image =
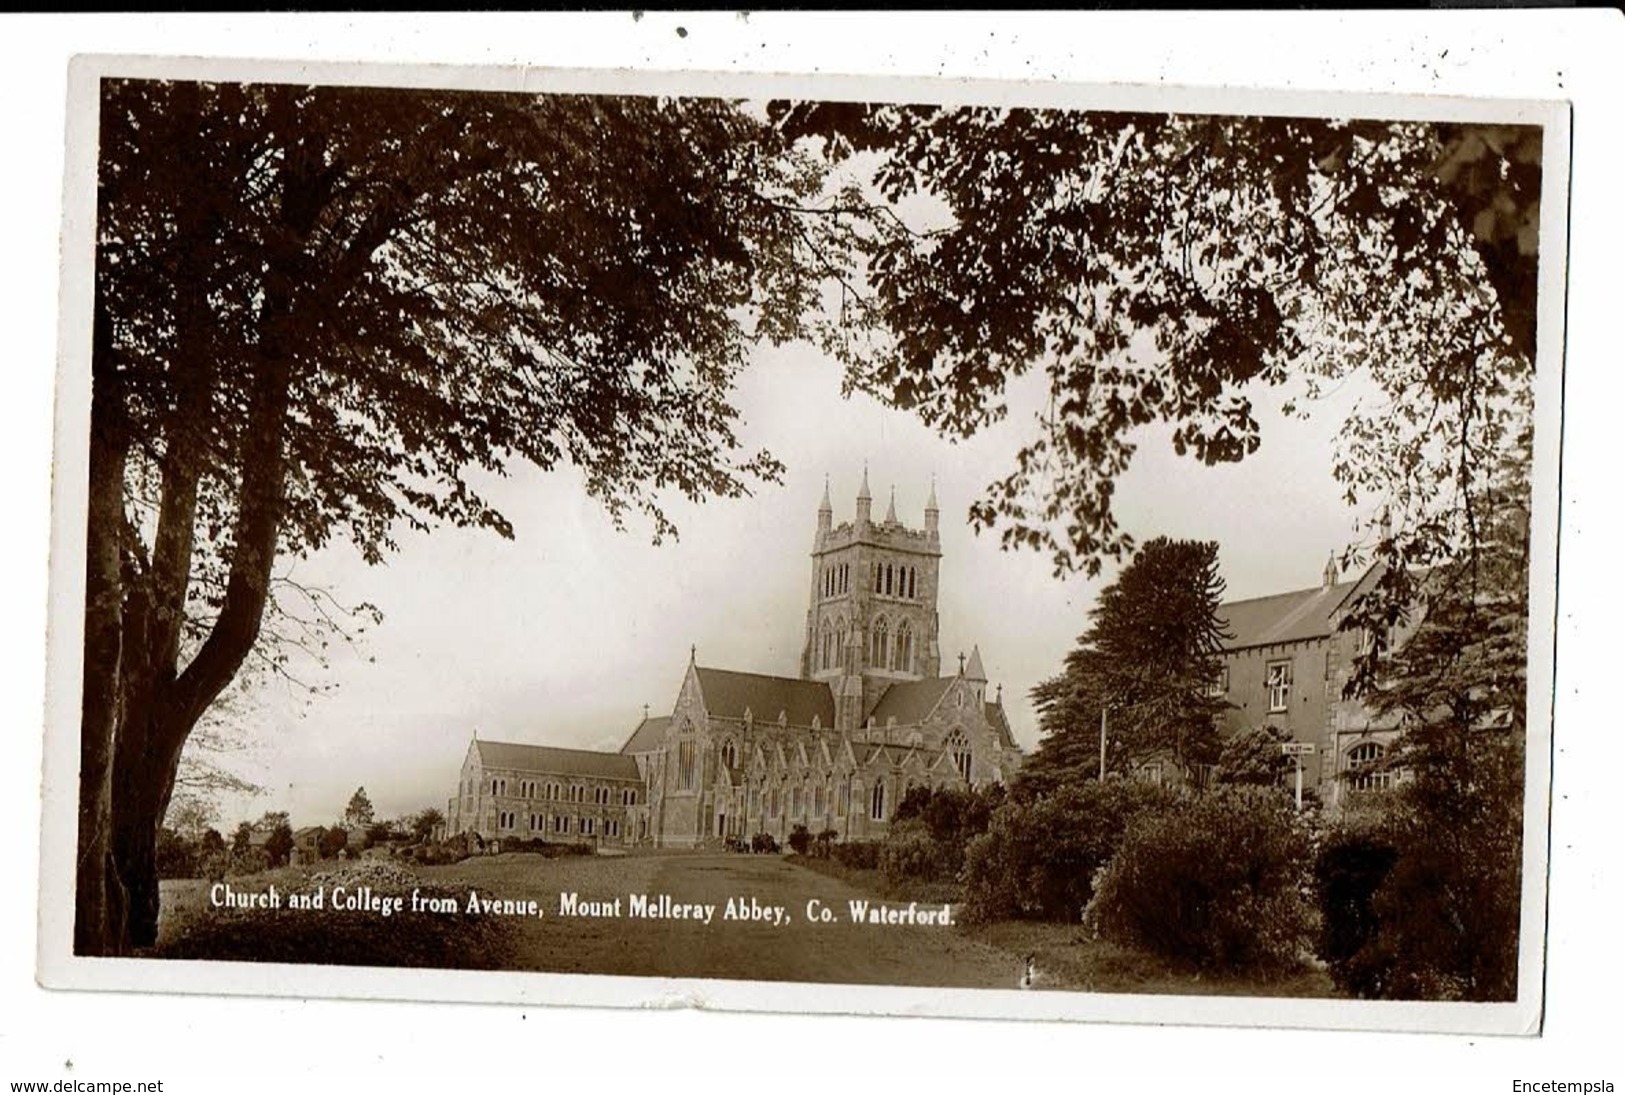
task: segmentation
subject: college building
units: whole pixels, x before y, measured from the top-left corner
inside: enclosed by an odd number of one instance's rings
[[[1221,727],[1225,736],[1264,726],[1314,750],[1302,756],[1305,789],[1314,789],[1323,803],[1336,806],[1355,793],[1385,790],[1404,775],[1383,762],[1401,729],[1393,719],[1382,720],[1357,700],[1344,699],[1343,692],[1369,636],[1360,629],[1343,630],[1343,622],[1355,600],[1372,586],[1378,573],[1373,566],[1352,580],[1340,581],[1335,562],[1328,561],[1320,586],[1223,604],[1218,611],[1229,634],[1220,675],[1212,690],[1228,702]],[[1390,649],[1408,636],[1397,631],[1389,640]]]

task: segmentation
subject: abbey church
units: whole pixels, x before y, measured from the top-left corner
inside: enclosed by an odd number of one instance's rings
[[[991,697],[979,649],[956,657],[945,676],[937,610],[941,546],[935,489],[926,503],[923,529],[901,524],[893,501],[883,519],[874,521],[866,471],[853,518],[836,525],[827,487],[817,512],[803,652],[795,677],[701,666],[692,654],[670,714],[644,718],[617,754],[474,740],[465,756],[458,794],[448,802],[446,834],[475,833],[482,839],[535,838],[698,848],[769,833],[782,844],[798,824],[815,834],[833,830],[840,839],[870,839],[883,835],[898,804],[911,787],[978,786],[1008,781],[1022,761],[997,691]]]

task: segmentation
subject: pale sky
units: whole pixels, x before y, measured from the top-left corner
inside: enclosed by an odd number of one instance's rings
[[[515,527],[515,540],[453,528],[401,536],[401,551],[381,566],[369,567],[343,543],[299,565],[299,580],[328,587],[344,602],[373,602],[386,616],[359,653],[339,652],[328,671],[305,671],[336,688],[309,702],[281,686],[259,690],[245,720],[260,743],[228,764],[268,789],[261,797],[221,801],[222,826],[273,808],[290,810],[294,824],[332,824],[357,786],[365,786],[380,818],[445,805],[471,735],[540,744],[615,750],[630,735],[647,703],[654,714],[669,713],[694,643],[702,665],[795,677],[804,633],[816,509],[828,474],[836,522],[850,519],[865,460],[879,517],[895,485],[899,520],[917,528],[933,474],[942,511],[940,618],[944,672],[978,643],[992,684],[1000,684],[1016,738],[1029,750],[1038,740],[1029,691],[1054,672],[1083,629],[1097,590],[1112,577],[1055,579],[1044,554],[1000,551],[996,534],[974,535],[965,514],[985,486],[1011,469],[1015,452],[1034,427],[1017,394],[1009,419],[966,443],[947,444],[913,418],[866,397],[841,398],[839,367],[807,345],[763,350],[744,374],[738,395],[745,451],[768,447],[787,467],[783,483],[744,498],[670,507],[681,538],[654,548],[645,522],[618,533],[569,468],[547,474],[516,465],[510,478],[482,484]],[[1282,416],[1264,396],[1262,449],[1240,465],[1212,468],[1174,455],[1163,430],[1148,431],[1118,491],[1119,520],[1140,542],[1158,534],[1219,540],[1229,599],[1316,585],[1329,553],[1351,541],[1354,520],[1330,474],[1333,436],[1347,406],[1329,401],[1307,422]]]

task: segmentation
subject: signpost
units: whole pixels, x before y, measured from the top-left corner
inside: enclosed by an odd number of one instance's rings
[[[1316,749],[1314,743],[1302,742],[1287,742],[1281,744],[1280,748],[1283,755],[1294,757],[1295,764],[1295,796],[1296,810],[1301,813],[1303,801],[1303,757],[1315,754]]]

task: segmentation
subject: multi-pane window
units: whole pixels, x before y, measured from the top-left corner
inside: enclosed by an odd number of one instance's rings
[[[883,782],[877,782],[874,786],[871,796],[871,816],[873,820],[885,820],[885,787]]]
[[[1268,662],[1265,681],[1268,697],[1268,711],[1278,712],[1287,710],[1291,683],[1291,673],[1292,663],[1288,661]]]
[[[636,804],[636,793],[635,789],[624,789],[622,795],[622,804],[625,806],[632,806]]]
[[[580,819],[580,832],[584,835],[593,835],[595,830],[595,819],[588,817]]]
[[[1347,755],[1347,767],[1351,774],[1351,787],[1357,791],[1373,791],[1386,790],[1393,785],[1394,775],[1390,770],[1378,767],[1386,754],[1384,747],[1378,742],[1363,742],[1350,749]]]
[[[1213,679],[1209,684],[1208,695],[1215,698],[1224,696],[1228,692],[1229,686],[1229,667],[1221,665],[1217,670]]]

